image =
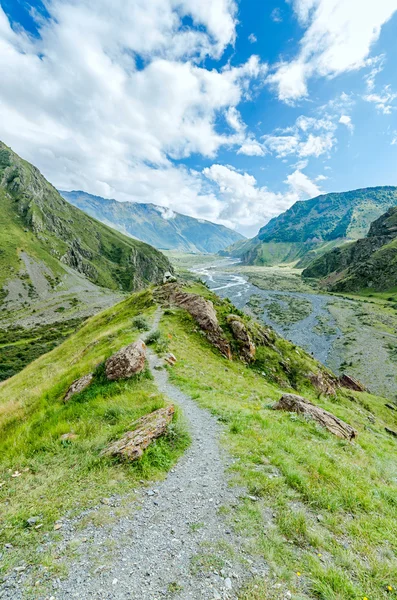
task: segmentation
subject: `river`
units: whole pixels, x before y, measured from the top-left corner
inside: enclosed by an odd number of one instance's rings
[[[223,298],[229,298],[237,308],[255,315],[265,323],[271,325],[280,335],[305,349],[325,365],[332,365],[334,369],[339,364],[333,346],[336,339],[343,335],[327,307],[328,303],[335,299],[331,296],[321,294],[261,289],[250,283],[245,276],[236,271],[230,272],[227,268],[238,266],[238,261],[230,259],[222,259],[210,265],[195,267],[192,271],[204,281],[212,291]]]

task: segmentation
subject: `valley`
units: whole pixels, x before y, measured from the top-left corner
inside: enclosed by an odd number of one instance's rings
[[[396,365],[397,361],[397,312],[395,302],[376,298],[327,294],[315,289],[301,279],[299,270],[284,266],[278,267],[246,267],[234,259],[224,259],[205,257],[204,264],[198,265],[199,258],[186,256],[185,261],[180,255],[175,264],[175,268],[188,267],[207,284],[209,288],[222,298],[229,298],[235,305],[270,325],[281,335],[303,348],[336,373],[346,372],[362,381],[372,392],[392,398],[396,397],[397,391]]]

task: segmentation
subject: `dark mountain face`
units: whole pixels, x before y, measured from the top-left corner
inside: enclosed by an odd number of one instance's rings
[[[397,286],[397,208],[393,207],[371,224],[367,237],[343,246],[325,254],[316,260],[303,271],[303,277],[321,279],[324,286],[335,291],[355,291],[366,288],[372,288],[378,291],[388,290]]]
[[[121,232],[148,243],[159,249],[189,252],[216,253],[238,240],[244,240],[242,235],[223,226],[203,220],[196,219],[153,204],[143,204],[131,202],[118,202],[78,191],[67,192],[61,191],[61,195],[69,202],[100,221],[107,224]]]
[[[273,219],[261,229],[256,237],[245,243],[231,249],[232,255],[238,255],[248,264],[274,264],[278,262],[295,262],[300,266],[306,266],[317,256],[349,240],[357,240],[366,235],[372,222],[390,207],[397,205],[397,187],[387,186],[383,187],[369,188],[340,193],[325,194],[307,201],[299,201],[284,213]]]

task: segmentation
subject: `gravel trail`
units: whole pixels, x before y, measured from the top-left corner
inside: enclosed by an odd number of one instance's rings
[[[256,564],[243,551],[244,539],[235,535],[219,512],[220,506],[236,504],[245,492],[236,487],[230,487],[225,470],[230,463],[220,447],[221,424],[207,411],[199,408],[195,402],[168,381],[168,373],[157,356],[149,351],[149,365],[159,390],[183,410],[193,442],[164,481],[139,491],[125,514],[109,527],[96,527],[92,524],[82,530],[78,526],[78,520],[65,522],[63,527],[64,539],[61,545],[65,547],[76,538],[86,540],[83,552],[69,564],[69,574],[66,579],[53,581],[52,598],[58,600],[77,598],[81,600],[95,599],[110,600],[154,600],[168,598],[183,600],[205,600],[236,599],[238,589],[246,578],[265,573],[266,569],[263,563]],[[207,558],[213,552],[222,554],[223,563],[216,567],[201,567],[200,556]],[[0,596],[8,599],[21,597],[14,587],[12,596]],[[160,317],[158,310],[152,329],[157,327]],[[112,552],[106,556],[104,550],[111,542]]]

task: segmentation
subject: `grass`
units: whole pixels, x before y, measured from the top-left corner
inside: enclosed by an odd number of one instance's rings
[[[70,334],[75,332],[82,321],[81,317],[62,322],[58,322],[47,325],[37,326],[31,329],[26,329],[18,326],[10,329],[0,330],[0,381],[4,380],[11,377],[20,371],[31,362],[40,356],[48,352],[65,340]]]
[[[281,584],[283,590],[290,589],[294,598],[333,600],[381,599],[395,597],[386,590],[387,585],[396,586],[396,560],[397,542],[394,531],[397,514],[396,473],[397,445],[384,431],[385,424],[397,421],[384,406],[384,399],[372,395],[339,392],[336,398],[319,397],[303,380],[297,382],[298,389],[314,401],[354,426],[360,432],[356,443],[352,444],[336,438],[320,427],[297,416],[271,410],[271,403],[278,399],[282,391],[275,382],[262,376],[253,369],[220,357],[196,331],[193,321],[181,310],[164,316],[160,326],[164,335],[170,338],[170,350],[177,358],[177,363],[170,371],[171,379],[202,406],[209,409],[225,423],[223,443],[235,459],[232,474],[235,483],[246,486],[250,494],[260,499],[257,503],[247,499],[228,515],[233,527],[247,537],[247,550],[263,557],[269,565],[269,582],[252,585],[241,597],[247,600],[277,598],[273,583]],[[291,345],[283,347],[284,361],[292,351]],[[368,419],[370,413],[375,415],[375,424]]]
[[[131,464],[100,457],[100,452],[108,442],[124,433],[135,419],[166,404],[167,400],[156,388],[148,371],[129,380],[109,383],[103,376],[101,364],[107,356],[138,337],[138,332],[131,325],[131,318],[141,315],[150,321],[154,308],[150,290],[132,296],[120,304],[88,320],[84,326],[57,348],[33,362],[22,372],[0,385],[0,499],[2,514],[0,530],[0,547],[9,542],[14,548],[4,553],[0,567],[3,572],[23,562],[32,565],[43,561],[43,556],[37,553],[37,548],[53,530],[55,522],[68,514],[74,514],[97,504],[104,497],[127,494],[143,480],[155,479],[163,476],[187,446],[188,437],[178,411],[167,435],[152,444],[141,460]],[[88,389],[76,395],[67,403],[62,402],[64,394],[73,379],[94,370],[94,381]],[[39,529],[26,526],[29,517],[38,517]],[[63,441],[61,435],[72,432],[77,437]]]

